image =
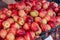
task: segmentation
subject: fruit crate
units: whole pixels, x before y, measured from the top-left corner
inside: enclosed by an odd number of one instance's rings
[[[60,34],[60,26],[58,26],[59,27],[53,28],[51,30],[47,31],[40,34],[40,37],[35,40],[40,40],[41,39],[42,40],[46,39],[48,36],[53,34],[53,35],[56,35],[57,32],[59,32],[59,34]],[[4,2],[3,1],[0,1],[0,10],[1,8],[6,7],[7,8],[8,5]],[[47,0],[51,2],[51,1],[57,2],[60,5],[60,0]],[[20,0],[16,0],[16,1],[20,1]],[[59,35],[59,38],[60,38],[60,35]],[[56,39],[56,37],[54,39]],[[2,4],[2,5],[1,4]],[[54,34],[53,33],[54,33]]]

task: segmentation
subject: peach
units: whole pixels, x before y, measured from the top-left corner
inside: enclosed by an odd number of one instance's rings
[[[20,17],[20,19],[19,17],[17,22],[19,25],[23,25],[25,21],[24,20],[24,19]]]
[[[30,12],[30,15],[33,17],[37,17],[38,15],[38,11],[36,10],[34,10]]]
[[[4,29],[8,29],[10,27],[10,23],[7,21],[3,21],[2,24]]]
[[[6,37],[7,40],[15,40],[15,35],[12,33],[8,33]]]
[[[0,37],[5,38],[7,34],[7,30],[2,29],[1,31],[0,29]]]

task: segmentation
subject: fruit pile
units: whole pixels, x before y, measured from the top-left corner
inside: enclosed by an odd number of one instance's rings
[[[58,25],[60,25],[60,6],[58,6],[58,4],[54,2],[49,2],[45,0],[36,0],[24,1],[24,0],[20,2],[16,2],[15,4],[10,4],[9,3],[8,8],[2,8],[2,10],[0,10],[0,40],[35,40],[38,36],[39,38],[39,34],[42,34],[40,33],[47,31],[52,29],[50,28],[53,28],[57,26]]]

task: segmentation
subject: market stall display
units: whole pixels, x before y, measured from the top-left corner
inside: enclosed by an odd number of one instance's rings
[[[37,40],[41,38],[43,39],[41,40],[43,40],[49,36],[50,34],[55,33],[57,26],[60,25],[60,6],[55,2],[49,2],[45,0],[28,0],[30,1],[26,0],[27,1],[23,0],[22,1],[14,3],[15,4],[10,4],[9,3],[8,8],[2,8],[0,11],[0,40],[36,40],[37,38]]]

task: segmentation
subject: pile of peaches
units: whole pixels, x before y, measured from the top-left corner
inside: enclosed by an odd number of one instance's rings
[[[50,30],[53,28],[54,28],[59,25],[60,25],[60,7],[57,3],[53,2],[49,2],[45,0],[31,0],[29,1],[25,1],[17,2],[14,4],[10,4],[9,3],[8,8],[2,8],[0,11],[0,40],[34,40],[39,37],[39,35],[43,32]]]

